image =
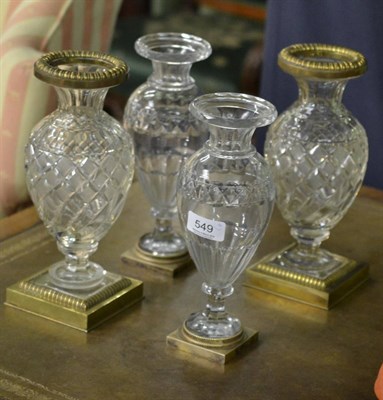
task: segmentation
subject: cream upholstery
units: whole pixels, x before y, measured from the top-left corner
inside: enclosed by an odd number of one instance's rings
[[[37,80],[33,75],[33,64],[40,55],[48,51],[64,49],[83,49],[107,51],[109,47],[121,1],[120,0],[0,0],[0,217],[10,214],[28,203],[29,199],[25,184],[24,169],[24,147],[31,130],[38,121],[55,108],[55,94],[49,86]]]

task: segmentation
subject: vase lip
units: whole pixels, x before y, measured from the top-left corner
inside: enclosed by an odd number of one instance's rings
[[[336,45],[317,43],[298,43],[287,47],[281,50],[278,56],[278,64],[282,70],[296,77],[324,79],[343,79],[357,77],[363,74],[367,69],[367,62],[364,56],[359,52],[349,48]]]
[[[123,60],[115,56],[94,51],[74,50],[63,50],[50,52],[44,55],[37,60],[34,65],[34,73],[37,78],[47,83],[60,87],[80,89],[90,89],[105,88],[115,86],[121,83],[127,78],[128,72],[128,66]],[[93,71],[89,71],[78,69],[79,70],[70,69],[77,64],[83,67],[95,67]]]
[[[138,54],[145,58],[155,61],[165,62],[171,64],[189,64],[203,60],[209,57],[212,51],[210,43],[200,37],[186,33],[170,32],[161,32],[157,33],[145,35],[136,40],[135,45],[135,49]]]
[[[277,118],[277,111],[274,105],[262,98],[247,94],[228,92],[222,92],[218,93],[213,93],[202,95],[194,99],[190,104],[189,109],[193,116],[197,119],[219,127],[233,129],[262,127],[270,124]]]

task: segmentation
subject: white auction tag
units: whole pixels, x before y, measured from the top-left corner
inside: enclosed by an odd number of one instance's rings
[[[215,241],[221,242],[224,241],[226,224],[223,222],[211,220],[200,216],[189,210],[188,214],[187,229],[193,233],[201,237]]]

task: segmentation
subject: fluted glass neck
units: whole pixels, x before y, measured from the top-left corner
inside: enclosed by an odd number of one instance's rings
[[[232,152],[242,152],[252,149],[251,140],[254,130],[258,127],[267,125],[274,121],[277,115],[275,107],[270,103],[263,99],[254,96],[238,93],[222,92],[224,93],[214,93],[200,96],[190,103],[190,110],[193,116],[207,125],[210,133],[210,139],[207,145],[213,149]]]
[[[245,129],[231,129],[211,126],[209,130],[210,134],[210,137],[206,145],[213,150],[234,153],[248,152],[248,151],[253,149],[251,141],[255,128]]]
[[[184,90],[194,86],[195,82],[193,78],[190,75],[191,63],[181,64],[171,64],[164,62],[156,61],[152,61],[153,71],[148,80],[151,84],[157,88],[164,89],[175,90],[180,89]]]
[[[92,108],[96,110],[102,110],[104,104],[104,100],[108,90],[108,88],[96,89],[77,89],[69,88],[55,87],[57,93],[58,99],[58,108],[62,110],[67,109],[73,107],[87,107]]]
[[[341,103],[345,87],[348,80],[343,79],[341,80],[323,80],[307,79],[297,78],[297,82],[299,90],[299,101],[304,102],[316,102],[314,103],[322,102],[326,103],[339,104]]]
[[[149,80],[155,87],[166,88],[173,90],[180,88],[184,89],[194,85],[194,81],[190,76],[190,70],[193,63],[206,59],[211,53],[211,47],[209,43],[200,37],[183,33],[164,32],[151,34],[140,37],[135,43],[135,50],[139,55],[152,61],[153,67],[153,72]]]

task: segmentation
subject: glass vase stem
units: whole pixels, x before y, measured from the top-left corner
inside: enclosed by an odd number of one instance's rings
[[[156,218],[155,221],[155,225],[154,229],[153,234],[154,237],[159,239],[164,236],[173,234],[173,229],[172,220],[170,219],[160,218]]]
[[[225,301],[223,297],[215,295],[216,294],[210,294],[212,295],[208,295],[208,300],[206,306],[206,313],[209,319],[217,319],[225,315],[226,313],[225,309],[225,305],[224,303]]]

